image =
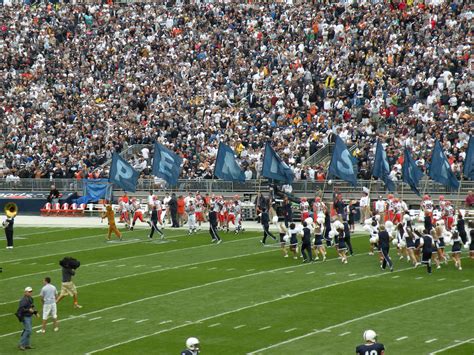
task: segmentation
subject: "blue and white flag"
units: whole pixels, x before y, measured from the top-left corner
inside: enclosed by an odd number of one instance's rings
[[[471,180],[474,180],[474,137],[470,136],[468,147],[464,163],[463,175]]]
[[[432,151],[431,163],[429,171],[429,175],[431,179],[443,185],[452,189],[458,189],[460,184],[453,172],[440,144],[438,140],[436,140],[433,152]]]
[[[294,173],[288,165],[284,163],[271,146],[269,142],[266,142],[264,157],[262,171],[262,176],[284,182],[284,183],[289,184],[293,183],[294,177]]]
[[[154,153],[152,170],[152,174],[157,177],[161,178],[166,181],[169,185],[174,186],[178,185],[178,180],[181,170],[182,158],[170,150],[159,143],[155,143],[154,148]]]
[[[406,147],[404,153],[404,160],[402,168],[402,178],[405,183],[407,183],[416,194],[421,195],[417,187],[419,182],[423,175],[423,173],[416,164],[409,151]]]
[[[230,147],[225,144],[221,142],[219,145],[214,171],[214,175],[223,180],[228,181],[238,181],[245,182],[245,177],[244,173],[241,169],[236,160],[234,152]]]
[[[335,150],[334,150],[328,172],[330,177],[336,176],[345,181],[350,182],[353,186],[357,186],[357,179],[356,174],[354,171],[354,165],[357,161],[351,155],[345,144],[339,136],[336,136]]]
[[[112,158],[112,162],[109,175],[109,182],[113,183],[121,188],[125,191],[134,192],[136,191],[136,185],[139,177],[139,173],[125,160],[118,154],[114,153]]]
[[[382,144],[378,140],[377,142],[376,151],[373,171],[372,175],[377,178],[381,179],[384,183],[386,187],[389,191],[395,191],[395,185],[393,181],[389,178],[390,171],[387,156]]]

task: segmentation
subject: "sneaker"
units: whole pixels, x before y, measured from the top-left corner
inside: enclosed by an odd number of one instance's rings
[[[441,269],[441,266],[439,265],[435,268],[440,269]]]
[[[399,260],[401,260],[405,257],[403,255],[399,257]]]
[[[326,256],[323,257],[323,262],[326,261]]]
[[[314,261],[315,260],[319,260],[319,257],[315,257]]]
[[[374,253],[373,252],[369,252],[368,255],[374,255]]]
[[[347,259],[345,259],[343,263],[346,264],[348,263]]]
[[[27,349],[23,346],[19,345],[18,348],[19,350],[24,351]]]
[[[152,239],[152,236],[150,235],[147,236],[149,237],[147,238]]]
[[[393,272],[394,270],[392,266],[390,269],[390,272]]]
[[[215,243],[216,241],[216,239],[212,239],[211,243]]]
[[[74,308],[79,309],[83,308],[84,307],[78,304],[76,304],[75,303]]]
[[[43,333],[44,335],[45,331],[44,329],[40,329],[35,332],[37,333],[39,333],[37,334]]]
[[[293,259],[297,260],[299,258],[296,256],[294,256]]]
[[[134,227],[132,225],[130,228],[130,231],[133,231]]]
[[[422,264],[418,262],[416,262],[414,266],[416,268]]]
[[[217,241],[217,244],[221,244],[222,242],[221,238],[220,240]]]
[[[457,269],[461,271],[462,269],[462,267],[460,267]]]
[[[59,328],[57,327],[53,329],[55,330],[53,331],[58,332],[59,330]]]
[[[284,255],[284,258],[288,258],[289,257],[288,253],[287,255]]]

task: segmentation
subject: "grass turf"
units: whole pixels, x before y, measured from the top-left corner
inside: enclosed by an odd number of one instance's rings
[[[45,335],[33,333],[32,340],[36,353],[53,354],[80,354],[96,352],[122,354],[178,354],[188,336],[196,336],[202,341],[202,354],[342,354],[353,353],[364,329],[375,329],[389,354],[423,354],[454,346],[442,353],[473,354],[474,348],[472,330],[474,298],[473,260],[463,258],[463,271],[455,270],[452,262],[428,276],[424,268],[413,269],[406,261],[399,261],[393,248],[391,254],[396,267],[393,273],[381,271],[376,257],[367,255],[367,235],[355,234],[353,240],[355,254],[346,266],[340,263],[333,248],[328,250],[329,261],[307,265],[291,258],[283,258],[277,245],[260,246],[260,232],[246,232],[240,235],[221,233],[225,243],[213,245],[206,231],[188,238],[184,230],[166,230],[168,242],[148,241],[144,229],[124,233],[124,242],[104,242],[104,229],[91,228],[69,229],[39,228],[16,228],[15,250],[0,250],[0,264],[5,270],[0,276],[0,354],[14,354],[22,326],[13,315],[25,286],[32,286],[36,296],[42,286],[42,278],[49,275],[59,290],[61,273],[58,262],[63,256],[73,256],[82,261],[75,280],[83,309],[72,309],[72,298],[66,298],[58,306],[60,332],[54,333],[50,324]],[[35,296],[35,304],[41,309],[39,298]],[[36,331],[41,321],[34,319]]]

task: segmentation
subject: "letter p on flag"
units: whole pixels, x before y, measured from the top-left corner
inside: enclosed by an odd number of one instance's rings
[[[112,158],[112,162],[110,171],[109,176],[109,182],[113,183],[121,188],[125,191],[136,192],[136,185],[138,180],[139,174],[133,167],[118,154],[114,153]]]

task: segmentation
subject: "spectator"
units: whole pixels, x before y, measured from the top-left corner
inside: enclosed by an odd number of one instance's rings
[[[465,200],[466,207],[471,208],[469,207],[474,207],[474,193],[471,191],[469,191],[467,196]]]

